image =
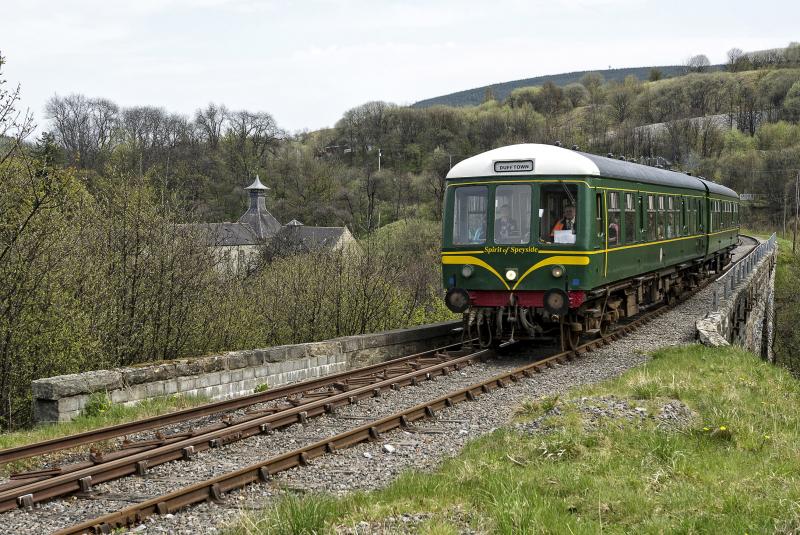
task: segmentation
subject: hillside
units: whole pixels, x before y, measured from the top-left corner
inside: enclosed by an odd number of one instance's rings
[[[670,66],[638,67],[592,71],[581,71],[541,76],[489,85],[422,100],[413,104],[412,107],[423,108],[438,105],[452,106],[456,107],[478,105],[484,101],[487,90],[491,90],[497,100],[506,99],[514,89],[540,85],[548,81],[560,86],[579,82],[582,76],[590,72],[596,72],[600,74],[608,81],[622,81],[627,76],[632,75],[641,80],[648,79],[651,69],[657,69],[661,71],[663,77],[669,77],[681,74],[685,71],[685,67],[680,65]],[[712,69],[717,70],[722,66],[713,66]]]

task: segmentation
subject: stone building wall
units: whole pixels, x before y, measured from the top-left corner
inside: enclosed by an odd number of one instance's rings
[[[446,322],[374,334],[344,337],[326,341],[229,352],[223,354],[192,359],[183,359],[152,365],[95,371],[36,380],[32,384],[36,422],[57,422],[69,421],[80,413],[93,393],[105,391],[114,403],[133,404],[145,399],[174,394],[206,396],[212,400],[220,400],[252,393],[256,387],[266,384],[271,387],[321,376],[435,348],[459,341],[462,334],[454,330],[461,322]]]

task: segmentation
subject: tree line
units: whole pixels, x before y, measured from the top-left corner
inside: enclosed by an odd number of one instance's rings
[[[279,127],[268,112],[233,111],[214,103],[187,117],[154,107],[123,108],[105,99],[79,95],[55,96],[47,103],[45,134],[32,140],[33,117],[18,110],[19,90],[3,84],[0,59],[0,386],[0,427],[24,426],[30,419],[29,381],[40,377],[232,349],[315,340],[394,327],[448,317],[441,305],[437,254],[445,175],[457,161],[497,146],[523,142],[555,143],[637,161],[660,156],[673,168],[701,174],[742,191],[767,193],[766,223],[779,224],[792,179],[800,165],[800,69],[786,60],[756,69],[703,72],[702,61],[684,76],[608,81],[593,72],[563,87],[550,83],[516,90],[500,102],[489,95],[480,106],[413,108],[373,101],[346,111],[333,128],[290,135]],[[234,220],[244,211],[247,199],[243,189],[257,172],[271,188],[267,206],[282,223],[295,218],[312,225],[347,225],[362,241],[363,255],[323,252],[274,258],[241,277],[224,271],[190,222]]]
[[[190,180],[180,153],[216,142],[225,158],[219,166],[257,165],[270,152],[277,152],[275,123],[258,114],[204,114],[208,138],[175,144],[175,132],[187,130],[187,123],[156,112],[116,110],[109,103],[71,97],[65,108],[89,113],[87,122],[61,115],[54,134],[44,134],[34,141],[32,116],[18,110],[19,88],[8,89],[0,82],[0,364],[0,430],[28,425],[31,417],[30,381],[42,377],[200,355],[218,351],[302,342],[384,330],[449,317],[438,296],[438,226],[430,221],[408,220],[385,226],[360,242],[358,254],[325,250],[266,258],[257,269],[247,273],[227,271],[228,262],[208,248],[201,217],[179,188],[162,179]]]

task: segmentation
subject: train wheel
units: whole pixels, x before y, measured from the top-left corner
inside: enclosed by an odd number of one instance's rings
[[[601,321],[599,330],[598,337],[602,337],[606,336],[611,333],[614,329],[613,323],[603,320],[605,321]]]
[[[574,318],[570,318],[566,320],[562,319],[561,324],[561,340],[562,350],[575,350],[579,345],[581,332],[573,331],[570,326]]]

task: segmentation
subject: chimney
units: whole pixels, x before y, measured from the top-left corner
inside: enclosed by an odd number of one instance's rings
[[[261,183],[258,174],[251,185],[245,188],[245,190],[249,191],[250,202],[248,212],[262,213],[262,212],[266,211],[265,197],[269,188]]]
[[[280,227],[280,223],[267,211],[265,199],[269,188],[261,183],[258,174],[251,185],[245,188],[249,193],[249,207],[246,213],[240,217],[239,222],[249,224],[259,239],[264,239],[276,234]]]

